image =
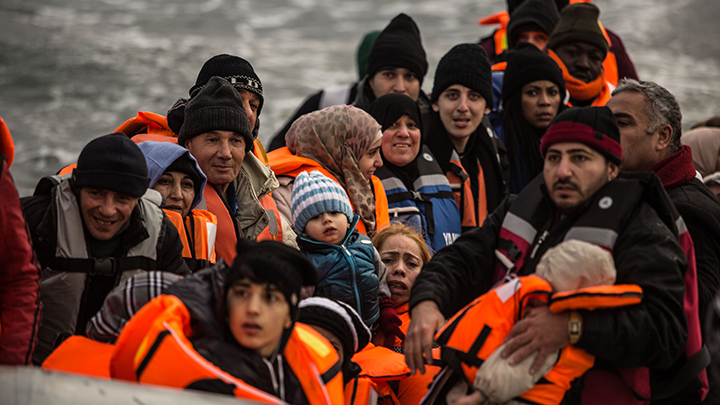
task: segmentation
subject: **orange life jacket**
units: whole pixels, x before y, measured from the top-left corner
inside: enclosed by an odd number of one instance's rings
[[[50,370],[86,375],[104,379],[110,379],[110,364],[114,349],[114,345],[95,341],[83,336],[75,335],[66,339],[46,358],[42,364],[42,368]]]
[[[267,154],[269,161],[269,167],[277,176],[281,175],[296,178],[301,172],[308,171],[317,170],[326,176],[344,187],[335,177],[318,162],[314,160],[292,154],[286,146],[272,151]],[[384,188],[380,179],[373,175],[372,180],[372,185],[375,197],[375,212],[376,228],[379,230],[389,225],[389,216],[387,198]],[[367,230],[363,222],[359,221],[356,228],[360,233],[367,234]]]
[[[226,263],[232,264],[237,254],[237,241],[239,236],[238,232],[239,226],[231,215],[222,199],[214,188],[208,184],[204,190],[204,200],[208,211],[214,214],[217,219],[217,237],[215,243],[215,249],[216,257],[224,259]]]
[[[507,27],[509,23],[510,19],[509,13],[506,11],[502,11],[479,19],[478,24],[482,26],[489,25],[501,25],[493,34],[494,45],[496,56],[501,54],[508,48],[507,31]]]
[[[10,132],[7,127],[3,119],[0,117],[0,154],[4,154],[8,163],[8,168],[12,165],[15,153],[15,149],[13,141]]]
[[[181,240],[183,244],[183,250],[182,254],[183,258],[193,260],[203,260],[211,263],[215,263],[216,259],[215,245],[217,233],[217,217],[209,211],[198,209],[191,210],[184,220],[181,214],[173,210],[163,209],[167,217],[176,227]],[[188,237],[192,235],[193,241],[189,243]]]
[[[464,228],[481,226],[487,215],[487,206],[485,182],[482,166],[478,163],[478,201],[474,200],[472,191],[470,178],[463,166],[459,156],[454,149],[450,158],[450,166],[446,176],[451,186],[455,201],[460,211],[461,217],[461,226]]]
[[[223,371],[197,353],[187,337],[192,335],[189,312],[180,299],[174,296],[162,295],[149,303],[128,322],[118,339],[111,365],[111,376],[119,378],[124,378],[144,383],[180,388],[185,388],[200,380],[218,380],[232,387],[235,396],[265,403],[281,404],[280,399],[253,387]],[[297,377],[310,404],[317,405],[342,404],[344,400],[341,373],[337,354],[327,340],[308,326],[297,323],[287,343],[283,356]],[[118,360],[122,360],[121,364],[115,364]]]
[[[466,381],[472,385],[479,367],[503,342],[515,323],[523,317],[528,303],[536,301],[548,304],[551,311],[560,312],[572,309],[585,309],[608,308],[636,304],[642,300],[642,289],[635,285],[617,285],[585,288],[555,295],[547,282],[533,275],[516,278],[477,298],[460,311],[438,332],[436,340],[442,347],[442,358],[456,369],[461,369]],[[581,376],[594,365],[594,357],[581,349],[569,345],[561,350],[559,360],[545,377],[532,388],[519,397],[523,400],[538,404],[556,404],[561,402],[572,381]]]

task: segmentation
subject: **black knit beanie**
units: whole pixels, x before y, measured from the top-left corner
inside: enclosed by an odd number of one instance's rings
[[[463,43],[455,46],[447,53],[442,58],[438,64],[436,71],[431,99],[432,104],[436,102],[443,91],[452,85],[459,84],[469,88],[481,94],[485,100],[487,106],[493,106],[493,98],[491,72],[491,66],[487,55],[484,49],[477,44],[473,43]]]
[[[512,15],[516,8],[525,2],[525,0],[507,0],[507,10],[510,15]],[[562,11],[569,3],[569,0],[554,0],[554,2],[558,11]]]
[[[222,130],[235,132],[241,135],[245,141],[246,153],[253,144],[253,137],[245,109],[242,103],[242,98],[227,80],[217,76],[210,79],[208,83],[201,89],[199,93],[188,102],[185,111],[185,119],[178,135],[178,144],[184,147],[190,139],[207,132]]]
[[[220,54],[209,59],[202,67],[196,80],[196,84],[188,91],[191,98],[195,97],[201,89],[212,77],[217,76],[222,77],[235,87],[244,89],[256,94],[260,99],[257,114],[259,117],[264,101],[263,90],[262,83],[249,62],[241,57],[225,54]]]
[[[511,50],[517,45],[517,41],[522,31],[521,28],[530,24],[534,24],[549,36],[553,31],[559,20],[560,16],[555,4],[552,0],[526,0],[511,14],[507,29],[508,46]]]
[[[400,118],[404,115],[408,115],[418,126],[418,128],[422,128],[421,115],[418,104],[410,97],[401,93],[389,93],[378,98],[370,105],[369,112],[381,126],[383,132],[394,124]]]
[[[521,91],[522,87],[529,83],[540,80],[548,80],[554,83],[559,87],[561,100],[565,95],[565,83],[562,71],[554,60],[535,46],[529,43],[520,43],[515,49],[508,53],[507,58],[507,65],[504,73],[503,80],[502,95],[504,99],[508,99],[514,94]]]
[[[311,297],[300,301],[298,321],[313,326],[317,326],[327,330],[338,338],[342,345],[344,354],[345,362],[348,362],[354,354],[363,349],[369,343],[371,336],[370,331],[355,310],[344,302],[337,301],[323,297]]]
[[[564,142],[576,142],[586,144],[601,153],[614,163],[620,165],[622,158],[622,151],[619,130],[611,110],[607,107],[602,107],[571,108],[557,115],[547,129],[541,140],[541,152],[544,157],[548,148],[554,144]]]
[[[137,198],[141,197],[147,190],[150,181],[144,155],[137,145],[123,133],[115,133],[99,137],[89,142],[83,149],[78,158],[76,167],[72,173],[76,188],[86,187],[109,190]]]
[[[237,245],[237,255],[227,275],[224,287],[224,297],[226,297],[229,289],[239,281],[246,278],[254,283],[275,285],[282,293],[290,307],[290,314],[293,320],[296,320],[301,287],[315,285],[317,281],[317,271],[314,265],[298,250],[294,249],[279,242],[271,241],[254,242],[239,238]]]
[[[596,6],[590,3],[578,3],[567,6],[561,13],[560,19],[549,39],[547,44],[547,48],[554,50],[563,45],[579,42],[587,43],[596,47],[602,51],[606,55],[609,49],[608,43],[599,25],[598,20],[600,11]]]
[[[419,30],[413,19],[405,14],[401,13],[392,20],[389,24],[377,37],[371,49],[367,59],[367,75],[370,79],[378,72],[385,68],[404,68],[408,69],[416,74],[421,85],[428,69],[428,65]]]
[[[197,170],[197,164],[189,157],[188,153],[184,153],[166,168],[164,172],[180,172],[188,175],[192,179],[194,187],[195,195],[199,195],[201,191],[200,191],[203,181],[200,175]]]

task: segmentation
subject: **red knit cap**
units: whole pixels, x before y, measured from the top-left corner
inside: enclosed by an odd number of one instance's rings
[[[611,110],[606,106],[599,107],[571,108],[558,115],[553,121],[542,138],[540,148],[543,156],[551,145],[562,142],[577,142],[586,144],[604,155],[611,161],[619,165],[622,159],[622,151],[619,130]]]

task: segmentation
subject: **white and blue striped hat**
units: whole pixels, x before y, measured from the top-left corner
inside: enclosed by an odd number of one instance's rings
[[[354,216],[352,208],[346,192],[338,183],[316,170],[314,170],[309,173],[303,172],[298,175],[295,180],[291,200],[291,204],[292,218],[295,230],[299,234],[303,232],[308,221],[315,216],[325,212],[340,212],[344,214],[348,217],[348,221],[351,222]]]

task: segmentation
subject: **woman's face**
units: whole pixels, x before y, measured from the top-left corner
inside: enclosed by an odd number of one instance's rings
[[[382,261],[385,265],[387,269],[387,283],[391,293],[391,298],[396,307],[409,301],[410,294],[412,286],[424,263],[421,258],[422,256],[421,250],[416,241],[402,234],[396,234],[387,238],[383,245],[378,249]]]
[[[562,98],[558,86],[552,82],[547,80],[541,80],[532,82],[522,87],[521,94],[521,103],[523,115],[525,119],[532,127],[542,129],[547,128],[557,114]]]
[[[373,143],[365,154],[359,159],[358,164],[365,178],[370,181],[377,168],[382,167],[383,163],[380,154],[379,150],[382,142],[382,138],[380,138]]]
[[[382,151],[387,161],[397,166],[402,167],[413,161],[419,152],[420,144],[420,129],[415,121],[408,115],[403,115],[391,126],[384,131],[382,139]]]
[[[164,208],[179,212],[184,216],[186,216],[191,206],[195,196],[194,182],[190,176],[182,172],[173,171],[163,173],[152,188],[162,194],[166,200]]]

